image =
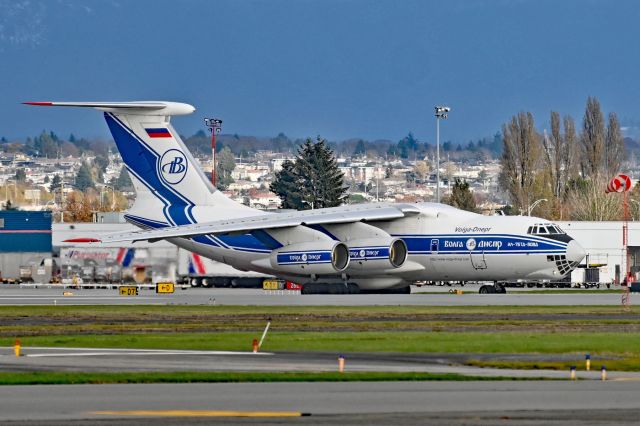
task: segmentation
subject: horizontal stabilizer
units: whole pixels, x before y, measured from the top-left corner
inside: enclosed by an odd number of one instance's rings
[[[195,111],[194,107],[188,104],[183,103],[159,101],[138,101],[134,102],[24,102],[25,105],[40,106],[84,107],[87,108],[94,108],[103,111],[112,112],[120,114],[149,115],[164,115],[168,116],[185,115],[191,114]]]

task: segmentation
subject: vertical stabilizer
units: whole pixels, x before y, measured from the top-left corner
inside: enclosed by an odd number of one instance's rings
[[[211,220],[250,215],[253,210],[228,198],[214,187],[208,180],[174,128],[170,124],[170,116],[190,114],[195,110],[191,105],[169,102],[125,102],[121,103],[99,102],[33,102],[27,104],[43,106],[64,106],[91,107],[104,111],[104,115],[113,137],[134,185],[137,195],[134,205],[128,212],[127,219],[145,227],[154,227],[189,224],[205,220]]]

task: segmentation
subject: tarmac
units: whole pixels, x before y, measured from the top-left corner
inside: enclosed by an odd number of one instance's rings
[[[569,371],[537,370],[509,370],[464,366],[464,360],[473,354],[383,354],[352,353],[346,354],[346,371],[375,371],[453,373],[483,377],[505,376],[528,380],[514,381],[290,383],[251,383],[0,386],[0,424],[37,425],[63,424],[78,425],[99,423],[109,425],[222,424],[389,425],[455,424],[474,425],[519,425],[638,424],[637,396],[640,390],[640,373],[608,372],[608,381],[600,381],[600,371],[578,372],[578,381],[569,381]],[[449,294],[447,288],[422,288],[417,291],[436,291],[440,294],[303,296],[293,293],[245,289],[179,289],[169,296],[142,289],[139,296],[119,296],[116,289],[23,288],[15,286],[0,286],[0,305],[156,304],[229,305],[414,305],[441,306],[502,305],[620,305],[620,295],[605,292],[561,294],[510,293],[505,295]],[[22,347],[22,357],[14,357],[12,347],[0,348],[0,372],[53,371],[73,372],[148,371],[337,371],[337,353],[291,353],[112,349]],[[632,295],[632,304],[640,302],[638,295]]]
[[[338,368],[338,356],[345,356],[345,371],[358,372],[406,372],[451,373],[469,376],[486,377],[505,377],[525,379],[569,379],[570,371],[547,370],[499,369],[464,365],[468,360],[498,359],[542,359],[545,355],[517,354],[407,353],[355,353],[341,354],[329,352],[249,352],[185,350],[87,348],[36,347],[21,347],[21,357],[15,357],[12,347],[0,347],[0,372],[56,371],[62,372],[200,372],[233,371],[256,372],[335,372]],[[623,372],[609,371],[606,376],[610,380],[640,380],[640,372]],[[594,358],[594,369],[588,372],[577,371],[580,380],[600,380],[600,369]],[[546,355],[548,361],[571,360],[579,364],[580,359],[568,358],[561,354]]]
[[[550,306],[585,305],[621,305],[621,294],[594,290],[592,293],[524,293],[517,290],[504,294],[476,294],[477,287],[465,286],[464,291],[469,292],[461,295],[451,294],[448,287],[413,288],[413,291],[431,292],[428,294],[386,295],[374,294],[348,295],[304,295],[291,291],[267,291],[260,289],[179,288],[172,294],[156,294],[153,290],[141,289],[138,296],[120,296],[117,289],[65,289],[51,285],[43,285],[39,287],[22,287],[11,285],[1,285],[0,290],[0,305],[164,305],[168,304],[187,305],[252,305],[275,306],[319,306],[332,305],[337,306],[390,305],[459,306],[511,306],[544,305]],[[631,294],[631,304],[640,303],[640,294]]]
[[[280,383],[168,384],[7,386],[0,388],[0,410],[2,422],[16,422],[11,424],[132,424],[258,424],[350,425],[355,424],[382,425],[462,424],[469,425],[501,424],[518,425],[637,424],[637,397],[640,386],[639,382],[555,381],[525,381],[477,382],[406,382]]]

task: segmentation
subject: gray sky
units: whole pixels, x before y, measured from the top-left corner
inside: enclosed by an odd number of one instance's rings
[[[223,132],[267,136],[283,132],[292,137],[323,136],[333,140],[355,137],[399,139],[411,131],[421,140],[433,140],[435,132],[432,106],[442,103],[452,106],[450,118],[442,127],[442,138],[462,142],[495,133],[505,121],[520,110],[533,111],[539,129],[547,128],[550,109],[573,115],[580,124],[587,95],[598,96],[605,112],[616,111],[626,125],[640,121],[637,105],[640,96],[639,77],[640,3],[632,1],[462,0],[434,1],[331,0],[127,1],[0,1],[0,136],[21,137],[52,129],[61,135],[108,136],[107,128],[99,114],[77,110],[36,109],[20,105],[24,100],[177,100],[193,104],[198,109],[194,115],[174,120],[174,126],[188,136],[202,127],[203,116],[218,116],[224,120]]]

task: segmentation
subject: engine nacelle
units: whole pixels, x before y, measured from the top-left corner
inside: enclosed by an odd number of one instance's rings
[[[343,271],[348,268],[350,260],[348,247],[344,243],[332,241],[315,241],[311,242],[292,244],[273,251],[270,257],[270,262],[272,267],[283,272],[288,273],[310,275],[334,275]]]
[[[384,270],[401,267],[407,259],[408,251],[406,244],[403,240],[397,238],[387,237],[382,238],[377,238],[353,240],[349,241],[349,255],[350,259],[349,270],[356,271],[363,271]]]

